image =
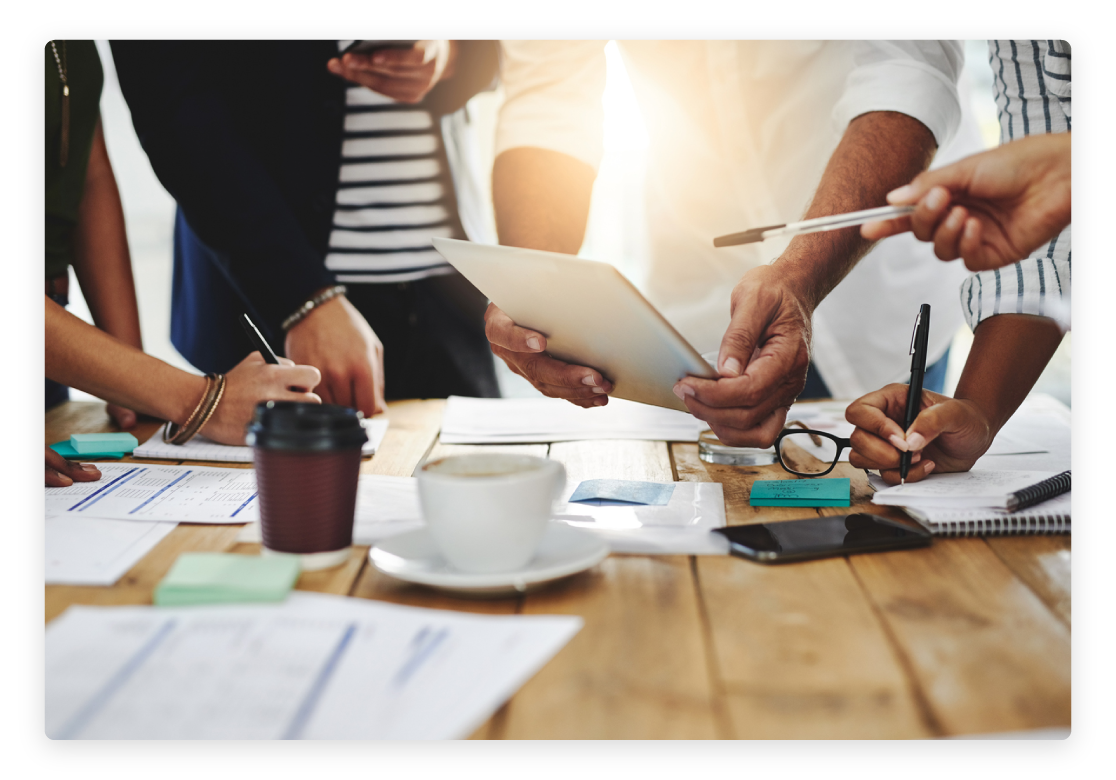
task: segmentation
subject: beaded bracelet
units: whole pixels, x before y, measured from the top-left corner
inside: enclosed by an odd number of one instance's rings
[[[281,327],[284,332],[289,331],[292,327],[300,322],[315,308],[338,296],[347,293],[346,285],[334,285],[318,293],[306,301],[292,314],[282,322]]]

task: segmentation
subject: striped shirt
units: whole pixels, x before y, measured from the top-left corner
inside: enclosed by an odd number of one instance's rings
[[[1071,131],[1071,48],[1065,41],[989,40],[989,61],[993,71],[996,104],[1001,131],[1000,143],[1029,135]],[[961,302],[968,323],[974,330],[982,320],[1004,313],[1047,315],[1068,321],[1071,293],[1071,226],[1067,226],[1056,238],[1021,262],[999,269],[972,274],[961,286]]]
[[[341,165],[326,267],[343,283],[383,283],[411,281],[453,271],[431,244],[432,236],[463,237],[457,220],[452,185],[438,120],[421,105],[400,104],[363,86],[352,85],[347,88]],[[352,42],[339,41],[339,51]]]

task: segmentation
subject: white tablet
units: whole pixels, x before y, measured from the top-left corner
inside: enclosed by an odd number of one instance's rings
[[[687,375],[715,378],[718,374],[617,269],[606,263],[581,259],[571,255],[434,237],[434,246],[460,273],[521,326],[540,332],[547,338],[547,353],[558,359],[598,370],[615,386],[611,396],[683,411],[687,409],[671,390],[676,382]]]

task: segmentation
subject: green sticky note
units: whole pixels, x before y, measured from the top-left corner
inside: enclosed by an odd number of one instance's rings
[[[807,478],[803,479],[771,480],[757,481],[753,483],[750,495],[750,506],[760,506],[816,507],[827,506],[849,506],[851,487],[849,478]]]
[[[130,452],[123,452],[114,450],[103,452],[94,452],[78,453],[69,440],[51,444],[50,448],[64,457],[70,459],[109,458],[121,458]]]
[[[300,573],[299,557],[295,555],[266,557],[224,553],[183,553],[178,559],[170,571],[157,587],[154,594],[154,604],[161,606],[173,606],[244,602],[276,602],[284,599],[293,586]]]
[[[131,433],[95,433],[91,434],[75,434],[70,437],[70,444],[79,455],[89,455],[95,453],[103,453],[130,452],[138,446],[138,441]]]

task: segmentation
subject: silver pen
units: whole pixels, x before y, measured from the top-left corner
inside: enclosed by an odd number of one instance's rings
[[[754,228],[749,230],[714,238],[714,247],[731,246],[759,242],[780,236],[795,235],[826,231],[859,225],[870,222],[894,219],[908,214],[914,211],[915,205],[888,206],[841,214],[827,216],[791,223]]]

